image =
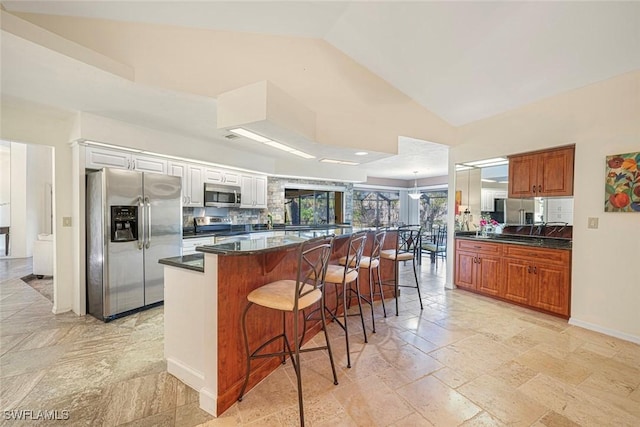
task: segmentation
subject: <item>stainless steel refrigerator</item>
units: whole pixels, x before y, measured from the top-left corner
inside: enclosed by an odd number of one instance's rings
[[[491,217],[500,223],[503,223],[511,225],[524,224],[532,224],[534,221],[534,214],[535,208],[533,199],[495,199],[495,207],[494,212],[491,213]]]
[[[116,169],[104,169],[87,174],[86,238],[87,268],[87,312],[102,320],[107,321],[146,307],[157,305],[164,300],[163,269],[158,259],[181,255],[182,241],[181,178],[158,174]]]

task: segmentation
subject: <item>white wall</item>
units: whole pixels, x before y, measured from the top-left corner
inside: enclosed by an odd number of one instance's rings
[[[640,284],[638,280],[637,258],[640,251],[640,213],[604,213],[604,187],[605,155],[640,151],[640,70],[572,91],[568,92],[492,118],[476,122],[459,128],[460,145],[451,149],[450,168],[453,163],[511,154],[576,143],[574,194],[574,213],[572,275],[571,323],[640,343]],[[598,230],[587,229],[587,217],[599,217]],[[453,277],[453,267],[451,262],[448,266],[448,281]]]
[[[10,171],[11,171],[10,142],[6,141],[0,141],[0,227],[10,226],[10,217],[11,185],[10,187],[11,179]],[[4,245],[3,240],[0,244]]]
[[[73,227],[62,227],[62,216],[72,217],[73,202],[72,197],[72,153],[68,142],[78,137],[74,132],[74,124],[75,114],[38,105],[2,98],[2,114],[0,118],[0,135],[1,139],[53,147],[54,205],[54,233],[55,237],[54,280],[54,300],[53,311],[57,313],[71,310],[74,292],[78,286],[78,277],[74,273],[74,259],[79,256],[73,240]]]
[[[27,214],[27,173],[26,169],[27,159],[27,146],[23,144],[11,142],[11,176],[10,180],[11,184],[11,199],[10,250],[9,255],[14,258],[22,258],[32,256],[27,246],[28,225]]]

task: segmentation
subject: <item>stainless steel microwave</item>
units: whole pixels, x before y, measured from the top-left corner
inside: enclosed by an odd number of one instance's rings
[[[239,207],[241,199],[240,187],[218,185],[205,183],[204,188],[204,198],[205,206],[218,207]]]

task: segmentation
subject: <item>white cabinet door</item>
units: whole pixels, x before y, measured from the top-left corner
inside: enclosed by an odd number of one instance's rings
[[[229,185],[239,185],[240,183],[240,175],[237,173],[230,171],[223,171],[223,183]]]
[[[254,206],[255,195],[254,194],[254,177],[247,175],[241,175],[241,208],[253,208]]]
[[[267,195],[267,176],[256,176],[254,179],[255,208],[266,209],[268,204]]]
[[[266,209],[267,207],[267,176],[259,176],[241,175],[241,208]]]
[[[90,146],[86,147],[85,168],[99,169],[106,167],[156,173],[167,174],[167,161],[163,159],[151,156],[147,156],[135,154],[128,152]]]
[[[214,237],[205,237],[201,238],[195,238],[183,239],[182,252],[182,256],[192,254],[198,253],[195,249],[196,247],[206,245],[210,245],[214,243]]]
[[[181,162],[169,161],[167,167],[168,175],[173,176],[177,176],[182,178],[182,205],[187,207],[189,191],[187,183],[187,163]]]
[[[91,147],[86,147],[85,156],[85,167],[92,169],[100,169],[106,167],[122,169],[129,169],[131,166],[131,154],[129,153],[103,148]]]
[[[150,172],[154,173],[167,174],[167,161],[164,159],[148,156],[133,154],[132,157],[132,162],[131,169],[144,172]]]
[[[490,212],[494,212],[494,191],[490,189],[486,189],[482,188],[481,191],[481,211]]]
[[[187,167],[187,178],[188,192],[187,191],[188,202],[184,205],[191,207],[204,207],[204,166],[188,164]]]
[[[204,181],[208,183],[216,183],[230,185],[240,185],[240,174],[230,171],[219,169],[206,168]]]

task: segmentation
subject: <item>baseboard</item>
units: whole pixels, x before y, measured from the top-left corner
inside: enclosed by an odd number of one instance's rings
[[[587,322],[582,321],[574,318],[570,318],[568,323],[575,326],[582,327],[582,328],[597,332],[627,341],[634,342],[632,343],[640,344],[640,337],[612,329],[606,328],[599,325],[594,324]]]
[[[199,395],[199,404],[201,409],[216,417],[218,416],[217,411],[217,396],[213,393],[211,393],[207,388],[201,388]]]
[[[195,390],[200,391],[204,384],[204,375],[197,371],[172,358],[167,358],[167,371]]]

